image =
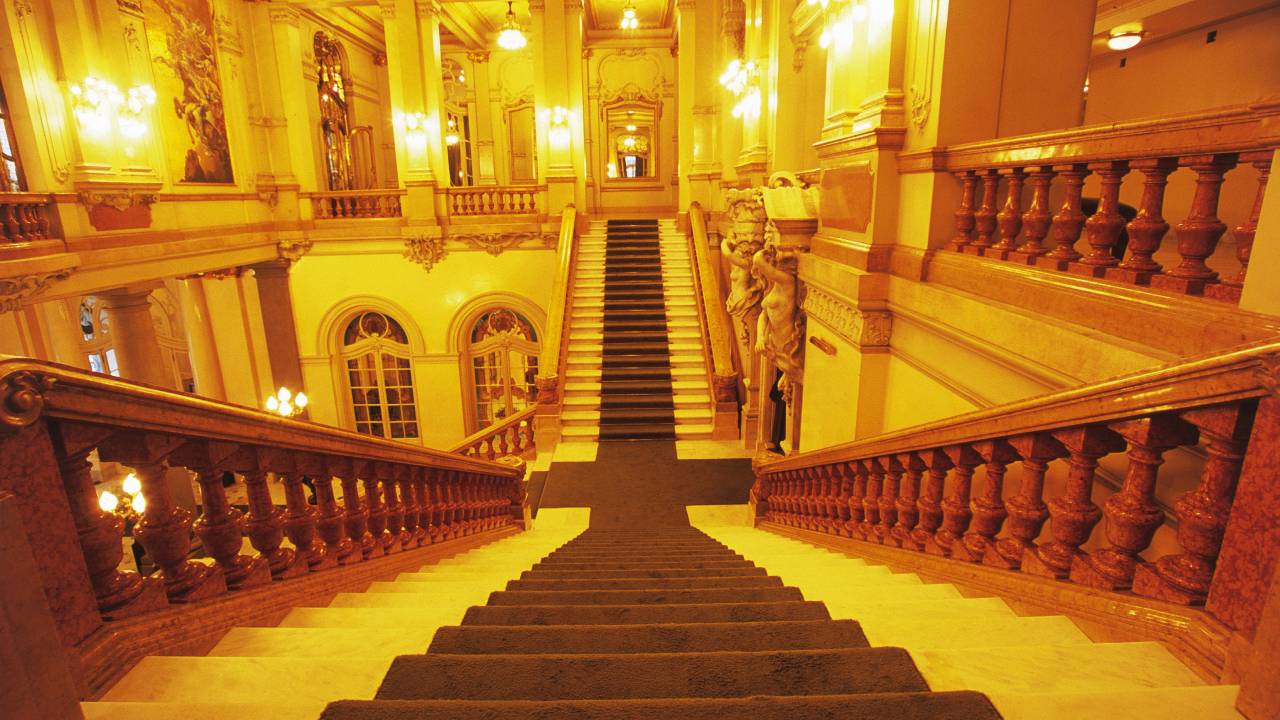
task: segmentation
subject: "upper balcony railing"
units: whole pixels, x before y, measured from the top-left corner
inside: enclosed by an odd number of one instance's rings
[[[1280,102],[1271,101],[1186,115],[1087,127],[953,146],[939,150],[899,156],[905,171],[925,169],[950,172],[960,180],[960,202],[955,211],[955,233],[949,247],[955,251],[1133,285],[1148,286],[1170,292],[1237,302],[1243,286],[1274,150],[1280,145]],[[1259,171],[1253,210],[1234,231],[1237,271],[1223,276],[1208,265],[1228,227],[1218,218],[1219,198],[1226,173],[1248,164]],[[1165,184],[1181,167],[1194,174],[1195,190],[1189,206],[1172,227],[1178,260],[1168,268],[1156,260],[1172,226],[1165,218]],[[1135,216],[1124,217],[1120,202],[1121,185],[1127,174],[1140,172],[1143,185]],[[1100,188],[1096,202],[1082,200],[1082,190],[1090,174],[1098,177]],[[1056,212],[1050,205],[1050,195],[1060,193],[1064,199]],[[1030,202],[1024,206],[1024,189],[1030,187]]]
[[[537,215],[540,211],[539,196],[545,192],[545,186],[518,185],[508,186],[458,187],[448,189],[448,214],[452,217],[520,215]]]
[[[21,244],[53,239],[53,201],[50,195],[42,193],[0,193],[0,232],[3,232],[3,242],[7,244]]]
[[[461,455],[483,459],[494,460],[507,456],[532,457],[535,449],[534,424],[536,405],[523,410],[501,420],[469,436],[453,447],[451,451]]]
[[[402,199],[407,191],[398,189],[380,189],[374,190],[313,192],[308,194],[311,199],[315,218],[319,220],[379,218],[398,218],[403,216]]]
[[[226,603],[206,607],[200,602],[271,585],[273,592],[231,606],[239,617],[294,591],[274,583],[348,565],[328,587],[341,585],[353,564],[461,537],[510,527],[523,518],[523,463],[494,463],[318,425],[40,361],[0,356],[0,489],[14,493],[58,628],[68,646],[78,645],[112,622],[187,605],[201,633],[217,624],[207,613],[227,621]],[[89,458],[94,455],[103,462],[124,464],[140,479],[140,502],[132,508],[114,508],[97,494]],[[103,666],[127,667],[155,638],[136,638],[126,643],[101,641],[87,672],[110,673]],[[121,568],[125,520],[134,524],[132,535],[158,569],[150,578]],[[200,514],[198,518],[177,499],[175,476],[199,486]],[[248,514],[231,506],[227,486],[242,482]],[[284,507],[275,505],[268,475],[283,482]],[[192,535],[198,536],[211,562],[192,559]],[[242,552],[244,535],[256,553]]]

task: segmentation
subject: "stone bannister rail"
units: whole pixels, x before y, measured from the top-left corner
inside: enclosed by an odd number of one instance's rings
[[[887,563],[931,562],[930,571],[1009,592],[1018,589],[1018,575],[1050,580],[1051,587],[1025,583],[1032,595],[1066,596],[1064,588],[1080,588],[1083,606],[1102,601],[1107,612],[1144,617],[1163,632],[1177,626],[1186,631],[1184,652],[1198,656],[1197,664],[1222,672],[1229,635],[1251,638],[1265,603],[1268,583],[1280,546],[1274,515],[1280,505],[1274,485],[1280,419],[1280,342],[1242,349],[972,413],[834,447],[758,461],[751,496],[759,522],[895,548]],[[1158,555],[1149,546],[1165,518],[1156,500],[1164,455],[1176,447],[1203,447],[1204,464],[1175,503],[1177,551]],[[1121,487],[1100,507],[1093,501],[1100,459],[1126,453],[1128,468]],[[1016,490],[1005,485],[1009,467],[1019,465]],[[961,567],[986,566],[988,582]],[[1046,474],[1058,473],[1066,482],[1046,484]],[[1178,608],[1202,605],[1206,610],[1185,612]],[[1061,487],[1049,498],[1045,487]]]
[[[578,215],[575,207],[569,204],[562,215],[560,233],[557,244],[558,260],[548,317],[548,324],[539,358],[537,385],[538,430],[550,429],[559,414],[562,398],[562,368],[566,367],[568,346],[566,341],[572,307],[573,282],[578,254],[577,240],[578,234]],[[558,441],[558,431],[554,431],[555,437],[549,439],[553,442]]]
[[[399,218],[403,216],[402,201],[407,192],[399,189],[379,189],[374,190],[318,192],[306,194],[311,199],[314,215],[317,220],[359,219],[372,218]]]
[[[539,195],[545,191],[545,186],[487,186],[481,187],[448,188],[448,197],[448,212],[451,217],[476,216],[533,215],[539,212]]]
[[[700,319],[706,344],[708,378],[719,413],[721,403],[726,406],[724,411],[733,415],[732,424],[736,425],[739,371],[734,362],[734,341],[731,320],[727,311],[717,269],[711,260],[705,213],[700,204],[694,201],[689,210],[689,232],[690,254],[694,264],[693,275]]]
[[[52,219],[55,213],[53,199],[48,193],[0,193],[0,232],[3,238],[0,245],[27,244],[55,238]]]
[[[537,406],[531,406],[523,410],[501,420],[467,437],[452,448],[451,452],[469,457],[492,460],[508,456],[531,458],[535,450],[534,421]]]
[[[955,212],[955,230],[949,246],[954,251],[1115,282],[1235,303],[1240,299],[1274,151],[1280,144],[1280,98],[1204,112],[1094,126],[972,143],[899,155],[902,172],[948,172],[957,178],[960,200]],[[1223,276],[1208,266],[1228,228],[1217,215],[1225,175],[1248,164],[1260,173],[1252,213],[1233,231],[1239,271]],[[1171,175],[1179,171],[1194,174],[1195,189],[1188,208],[1166,208],[1165,189]],[[1141,178],[1142,190],[1134,218],[1121,215],[1121,184],[1130,173]],[[1093,213],[1093,199],[1082,204],[1082,190],[1090,174],[1097,177],[1100,190]],[[1171,240],[1176,246],[1177,263],[1167,268],[1153,257]],[[1064,198],[1060,207],[1051,207],[1050,194]]]
[[[250,409],[30,359],[0,356],[0,488],[15,495],[63,642],[76,652],[91,692],[144,654],[168,651],[191,640],[310,599],[399,569],[389,556],[440,543],[444,549],[519,527],[524,515],[523,461],[495,463],[271,415]],[[144,506],[132,514],[107,510],[95,487],[91,457],[130,468],[140,481]],[[158,571],[146,578],[122,566],[125,522]],[[232,507],[226,486],[242,483],[248,512]],[[199,486],[198,518],[188,499],[192,483]],[[272,478],[282,484],[283,505],[272,498]],[[200,539],[205,559],[192,554],[193,536]],[[241,548],[245,536],[253,552]]]

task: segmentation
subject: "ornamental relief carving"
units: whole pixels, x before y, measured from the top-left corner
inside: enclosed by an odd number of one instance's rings
[[[280,259],[291,263],[299,260],[311,250],[313,246],[313,241],[305,238],[298,238],[294,239],[286,239],[280,240],[277,244],[277,252]]]
[[[493,256],[501,255],[505,250],[517,247],[529,242],[537,242],[541,247],[548,248],[554,247],[557,242],[557,235],[535,231],[523,231],[521,232],[505,232],[458,234],[451,234],[446,237],[446,241],[459,242],[473,248],[483,250]]]
[[[422,266],[428,272],[445,258],[448,252],[444,237],[419,236],[406,239],[406,248],[404,252],[404,257]]]
[[[821,322],[844,339],[858,347],[888,347],[892,331],[892,315],[886,311],[860,311],[845,301],[815,286],[806,284],[802,308],[807,315]]]
[[[76,268],[72,267],[50,273],[4,278],[0,278],[0,312],[8,312],[18,310],[26,300],[46,292],[54,283],[67,279]]]

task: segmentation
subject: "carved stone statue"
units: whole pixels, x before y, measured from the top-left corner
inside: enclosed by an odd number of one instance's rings
[[[776,227],[771,221],[767,227],[764,247],[753,257],[753,269],[767,284],[767,290],[761,303],[762,312],[758,317],[756,351],[770,358],[783,375],[779,384],[785,401],[790,402],[792,386],[803,383],[803,346],[805,334],[805,317],[800,308],[797,268],[798,256],[804,248],[788,247],[781,243]]]
[[[764,291],[763,282],[752,272],[752,258],[764,245],[766,217],[761,191],[757,188],[743,190],[732,190],[727,192],[728,214],[731,225],[730,231],[721,244],[721,252],[731,265],[729,289],[726,304],[727,312],[739,322],[740,340],[744,347],[750,347],[750,329],[755,325]]]

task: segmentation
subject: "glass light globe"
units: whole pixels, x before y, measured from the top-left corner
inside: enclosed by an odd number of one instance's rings
[[[131,507],[134,512],[141,514],[145,512],[146,505],[146,501],[143,495],[139,494],[133,497],[131,504]]]
[[[141,484],[139,479],[135,473],[129,473],[122,482],[122,489],[126,494],[133,495],[137,495],[141,490]]]
[[[276,412],[280,406],[279,400],[274,396],[269,396],[266,401],[266,409],[271,412]]]
[[[304,409],[310,403],[308,398],[303,392],[299,392],[294,396],[293,404],[300,409]]]
[[[292,404],[288,402],[284,402],[280,404],[278,412],[282,416],[287,417],[292,415],[294,411],[294,408]]]
[[[276,396],[282,404],[288,402],[292,399],[292,393],[286,387],[281,387],[278,391]]]
[[[101,510],[110,513],[115,511],[119,505],[119,498],[113,493],[109,491],[105,491],[98,497],[98,503]]]
[[[1138,45],[1142,39],[1142,33],[1134,31],[1126,31],[1113,33],[1108,37],[1107,44],[1110,49],[1117,51],[1122,51],[1130,49]]]
[[[527,40],[522,32],[517,28],[505,28],[499,35],[498,40],[498,44],[501,48],[512,51],[524,48],[527,44]]]

